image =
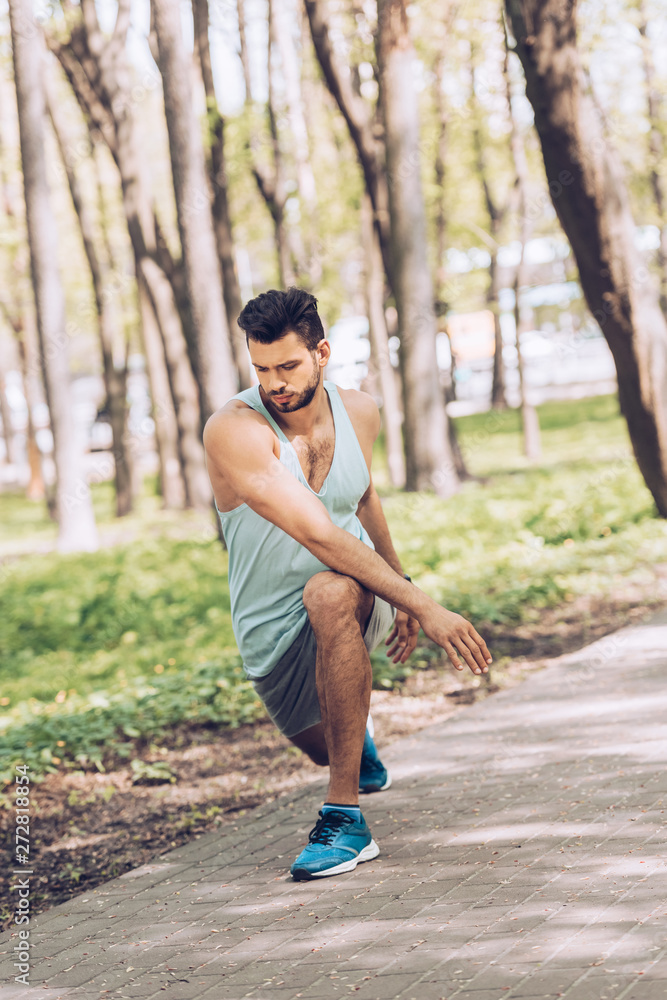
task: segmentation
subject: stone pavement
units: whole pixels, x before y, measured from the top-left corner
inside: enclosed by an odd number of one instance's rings
[[[32,920],[30,987],[14,983],[12,949],[18,938],[7,933],[0,937],[0,998],[96,1000],[102,998],[206,1000],[324,1000],[352,996],[360,1000],[496,1000],[565,997],[569,1000],[667,1000],[667,901],[665,811],[667,796],[667,614],[647,625],[626,629],[553,663],[516,688],[499,693],[446,721],[392,745],[384,755],[394,775],[393,788],[363,801],[364,813],[381,848],[380,856],[347,876],[294,884],[286,872],[312,826],[324,792],[322,782],[253,812],[225,832],[206,835]]]

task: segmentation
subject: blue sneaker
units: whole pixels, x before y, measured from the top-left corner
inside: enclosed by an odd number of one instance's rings
[[[359,792],[364,793],[371,793],[385,790],[390,787],[392,782],[387,770],[379,759],[378,753],[368,728],[367,728],[362,752],[359,783]]]
[[[379,853],[379,847],[372,838],[369,828],[361,815],[361,822],[356,822],[347,814],[341,811],[329,810],[324,814],[320,811],[318,820],[314,828],[310,831],[308,844],[292,865],[290,870],[294,880],[308,880],[343,873],[354,870],[358,863],[374,859]]]

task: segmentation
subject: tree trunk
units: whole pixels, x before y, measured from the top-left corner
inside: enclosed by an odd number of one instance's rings
[[[648,23],[643,0],[639,0],[638,7],[642,55],[646,89],[646,98],[649,126],[649,177],[655,205],[660,235],[657,257],[660,276],[660,302],[663,313],[667,316],[667,202],[661,170],[665,149],[665,145],[660,111],[661,97],[655,82],[655,70],[650,40],[647,33]]]
[[[441,31],[442,36],[434,67],[434,107],[437,126],[437,142],[434,167],[436,185],[438,192],[436,211],[436,261],[435,290],[438,315],[443,315],[449,307],[447,299],[447,269],[445,263],[445,256],[447,245],[447,202],[445,194],[445,185],[448,139],[449,113],[443,89],[444,70],[446,65],[447,49],[452,23],[458,9],[458,4],[452,0],[445,0],[442,9]]]
[[[70,157],[71,141],[67,135],[67,128],[62,115],[58,98],[48,73],[45,74],[46,103],[69,186],[70,193],[79,224],[83,245],[90,271],[94,295],[107,407],[110,414],[115,474],[116,514],[119,518],[130,513],[133,506],[131,459],[126,441],[127,423],[127,365],[119,369],[114,363],[112,319],[109,304],[109,297],[105,295],[103,269],[95,244],[93,219],[83,198]]]
[[[35,333],[30,323],[31,317],[23,290],[27,282],[26,266],[22,255],[18,251],[19,242],[16,225],[22,209],[20,198],[14,186],[10,183],[8,165],[14,158],[15,149],[9,150],[7,139],[14,131],[5,126],[6,101],[8,97],[8,86],[4,75],[0,73],[0,167],[3,207],[7,219],[12,225],[13,238],[9,252],[11,264],[10,277],[10,286],[7,290],[9,303],[0,295],[0,307],[16,341],[27,411],[26,446],[29,474],[26,495],[30,501],[44,501],[46,496],[42,465],[42,456],[37,444],[33,417],[39,386],[34,383],[42,378]]]
[[[159,266],[149,257],[144,257],[140,263],[141,275],[160,329],[169,381],[178,427],[179,453],[185,485],[186,504],[202,511],[209,507],[212,495],[204,459],[198,387],[188,360],[186,346],[173,300],[173,289]]]
[[[521,302],[521,292],[526,284],[526,274],[525,249],[530,233],[530,229],[527,211],[528,172],[525,150],[519,126],[513,110],[509,66],[509,50],[507,36],[505,32],[505,49],[503,65],[503,71],[510,124],[510,146],[515,173],[515,199],[519,225],[520,254],[515,273],[514,290],[514,309],[516,344],[520,394],[520,407],[523,437],[523,451],[530,462],[537,462],[541,456],[541,439],[538,413],[534,405],[528,400],[524,375],[524,362],[521,341],[522,334],[527,330],[526,311]]]
[[[142,319],[147,319],[147,309],[153,310],[154,318],[146,320],[159,331],[165,353],[186,363],[188,370],[166,383],[172,388],[192,378],[192,358],[174,342],[177,335],[190,351],[193,339],[187,337],[191,321],[181,266],[172,259],[155,214],[136,118],[133,112],[132,80],[124,51],[130,16],[130,0],[119,0],[115,26],[110,38],[104,37],[99,26],[94,0],[80,0],[81,18],[73,21],[68,41],[64,44],[47,34],[47,43],[61,63],[92,131],[98,131],[103,137],[119,170],[124,213],[133,250],[138,284],[145,282],[144,292],[150,295],[139,294]],[[207,480],[202,446],[198,469],[196,465],[197,448],[187,445],[192,434],[190,401],[182,407],[183,399],[173,398],[173,408],[178,427],[179,452],[183,441],[188,448],[188,459],[179,453],[180,467],[191,477],[183,493],[196,506],[204,506],[201,483]],[[163,372],[149,373],[151,384],[163,385]],[[162,468],[160,480],[169,485],[173,474]],[[201,419],[197,412],[194,432],[200,437]],[[157,361],[156,352],[147,353],[147,362]],[[154,401],[152,405],[167,408],[166,400]],[[143,336],[148,342],[153,329]],[[176,490],[170,489],[170,496],[176,496]]]
[[[57,237],[56,222],[51,208],[43,137],[45,116],[44,96],[41,84],[43,49],[29,0],[11,0],[9,6],[27,225],[32,277],[44,380],[54,442],[54,458],[57,476],[56,507],[59,531],[58,544],[59,551],[95,551],[98,541],[90,491],[84,475],[82,451],[71,407],[65,324],[65,299],[57,263]]]
[[[209,25],[209,13],[208,0],[193,0],[193,9],[195,37],[206,98],[208,128],[210,145],[209,174],[213,195],[212,212],[217,250],[221,268],[226,314],[239,387],[246,390],[251,384],[249,359],[245,336],[238,325],[237,320],[242,308],[242,300],[234,252],[234,243],[228,201],[224,138],[224,120],[219,110],[215,92],[208,35]]]
[[[374,123],[363,100],[353,89],[349,68],[336,57],[331,40],[324,0],[304,0],[315,50],[325,81],[347,124],[350,135],[355,146],[365,182],[373,207],[375,225],[378,231],[384,267],[389,287],[394,288],[392,270],[391,235],[389,215],[389,197],[383,143],[377,139]]]
[[[436,259],[435,290],[437,307],[444,313],[449,305],[445,300],[446,272],[445,262],[447,221],[447,209],[444,188],[446,167],[448,116],[442,89],[445,56],[444,51],[439,54],[435,68],[435,103],[438,128],[438,134],[435,161],[435,179],[438,196],[436,210]]]
[[[281,147],[278,120],[282,107],[278,105],[275,83],[275,55],[278,51],[277,38],[277,16],[276,11],[278,0],[268,0],[268,42],[267,55],[268,95],[267,108],[274,165],[274,184],[277,203],[280,205],[280,212],[276,219],[280,219],[282,232],[277,233],[277,242],[281,256],[281,272],[283,280],[288,284],[307,283],[309,278],[304,245],[299,228],[288,223],[285,211],[288,192],[285,176],[285,162]]]
[[[565,5],[559,0],[507,0],[507,6],[527,82],[526,92],[533,108],[554,208],[573,249],[585,298],[612,351],[617,371],[620,403],[640,470],[662,516],[667,518],[667,325],[653,290],[644,279],[634,243],[634,226],[626,188],[615,154],[604,138],[599,118],[584,79],[577,47],[574,4]]]
[[[202,428],[210,416],[237,392],[237,381],[231,349],[218,259],[208,197],[201,198],[208,189],[201,135],[193,108],[189,64],[183,42],[179,7],[169,0],[151,0],[158,46],[179,230],[192,323],[191,359],[199,393]]]
[[[500,321],[498,263],[497,257],[499,245],[497,238],[496,226],[491,225],[493,244],[490,250],[489,278],[487,290],[487,305],[493,316],[494,326],[494,346],[491,406],[495,409],[505,409],[507,405],[505,393],[505,368],[503,354],[503,341]]]
[[[163,342],[146,284],[137,261],[136,265],[138,297],[143,347],[150,389],[156,444],[158,454],[160,490],[163,500],[163,506],[168,509],[180,509],[186,506],[185,476],[180,455],[179,438],[179,425],[176,416],[166,363]]]
[[[245,90],[245,102],[247,106],[253,102],[252,84],[250,68],[250,63],[246,39],[246,26],[245,17],[244,0],[237,0],[237,11],[239,38],[239,53],[242,66]]]
[[[406,488],[410,490],[433,489],[441,496],[448,496],[457,491],[460,486],[449,441],[448,422],[436,355],[436,321],[427,249],[426,224],[420,173],[418,106],[413,73],[414,52],[409,37],[405,0],[380,0],[378,11],[377,49],[381,105],[384,123],[391,226],[392,269],[398,316],[404,412],[403,434],[406,458]]]
[[[311,164],[308,137],[306,126],[300,74],[300,63],[290,29],[290,15],[295,13],[293,6],[285,0],[272,0],[273,24],[276,47],[280,56],[285,92],[287,117],[292,140],[292,150],[296,167],[297,187],[301,212],[300,216],[302,232],[306,234],[306,265],[310,286],[312,287],[317,265],[315,258],[315,250],[317,226],[317,198],[315,180]]]
[[[3,437],[5,445],[5,462],[9,465],[15,464],[14,445],[14,435],[11,416],[11,410],[6,393],[6,383],[4,374],[0,371],[0,415],[2,419],[2,425]]]
[[[494,345],[491,405],[494,409],[504,409],[507,405],[505,394],[505,370],[502,350],[503,345],[500,321],[498,268],[497,257],[500,244],[500,233],[507,209],[506,205],[502,207],[498,205],[493,195],[490,183],[490,174],[484,150],[485,144],[481,134],[480,108],[475,89],[475,74],[474,49],[471,53],[471,99],[473,106],[473,134],[477,171],[482,188],[489,221],[489,236],[486,244],[490,255],[489,273],[486,297],[487,305],[493,316],[494,326]]]
[[[372,204],[366,191],[362,204],[362,235],[366,264],[366,274],[365,289],[372,354],[378,373],[382,398],[382,415],[385,434],[385,441],[390,480],[394,487],[403,488],[405,484],[405,466],[401,430],[402,416],[397,383],[390,359],[387,328],[384,310],[384,292],[385,278],[377,232],[373,224]]]

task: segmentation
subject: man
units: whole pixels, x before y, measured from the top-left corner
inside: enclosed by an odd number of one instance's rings
[[[405,662],[415,647],[420,628],[446,651],[456,669],[463,669],[462,659],[477,675],[487,672],[491,657],[483,639],[464,618],[440,606],[404,577],[371,476],[372,447],[381,426],[375,402],[364,392],[340,389],[322,378],[330,353],[313,295],[296,288],[262,293],[246,305],[238,321],[245,334],[259,385],[238,394],[208,420],[204,433],[208,469],[228,549],[232,621],[245,669],[279,730],[318,764],[330,766],[328,794],[308,843],[290,869],[295,880],[310,879],[347,872],[380,852],[359,809],[359,792],[385,789],[390,783],[367,728],[371,688],[370,653],[394,624],[387,643],[395,662]]]

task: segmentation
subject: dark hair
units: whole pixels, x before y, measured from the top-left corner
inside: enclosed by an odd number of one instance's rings
[[[314,351],[325,335],[320,317],[317,311],[317,299],[312,294],[293,286],[285,290],[272,289],[257,296],[247,303],[238,318],[238,326],[245,331],[247,340],[252,339],[264,344],[271,344],[293,330],[310,351]]]

